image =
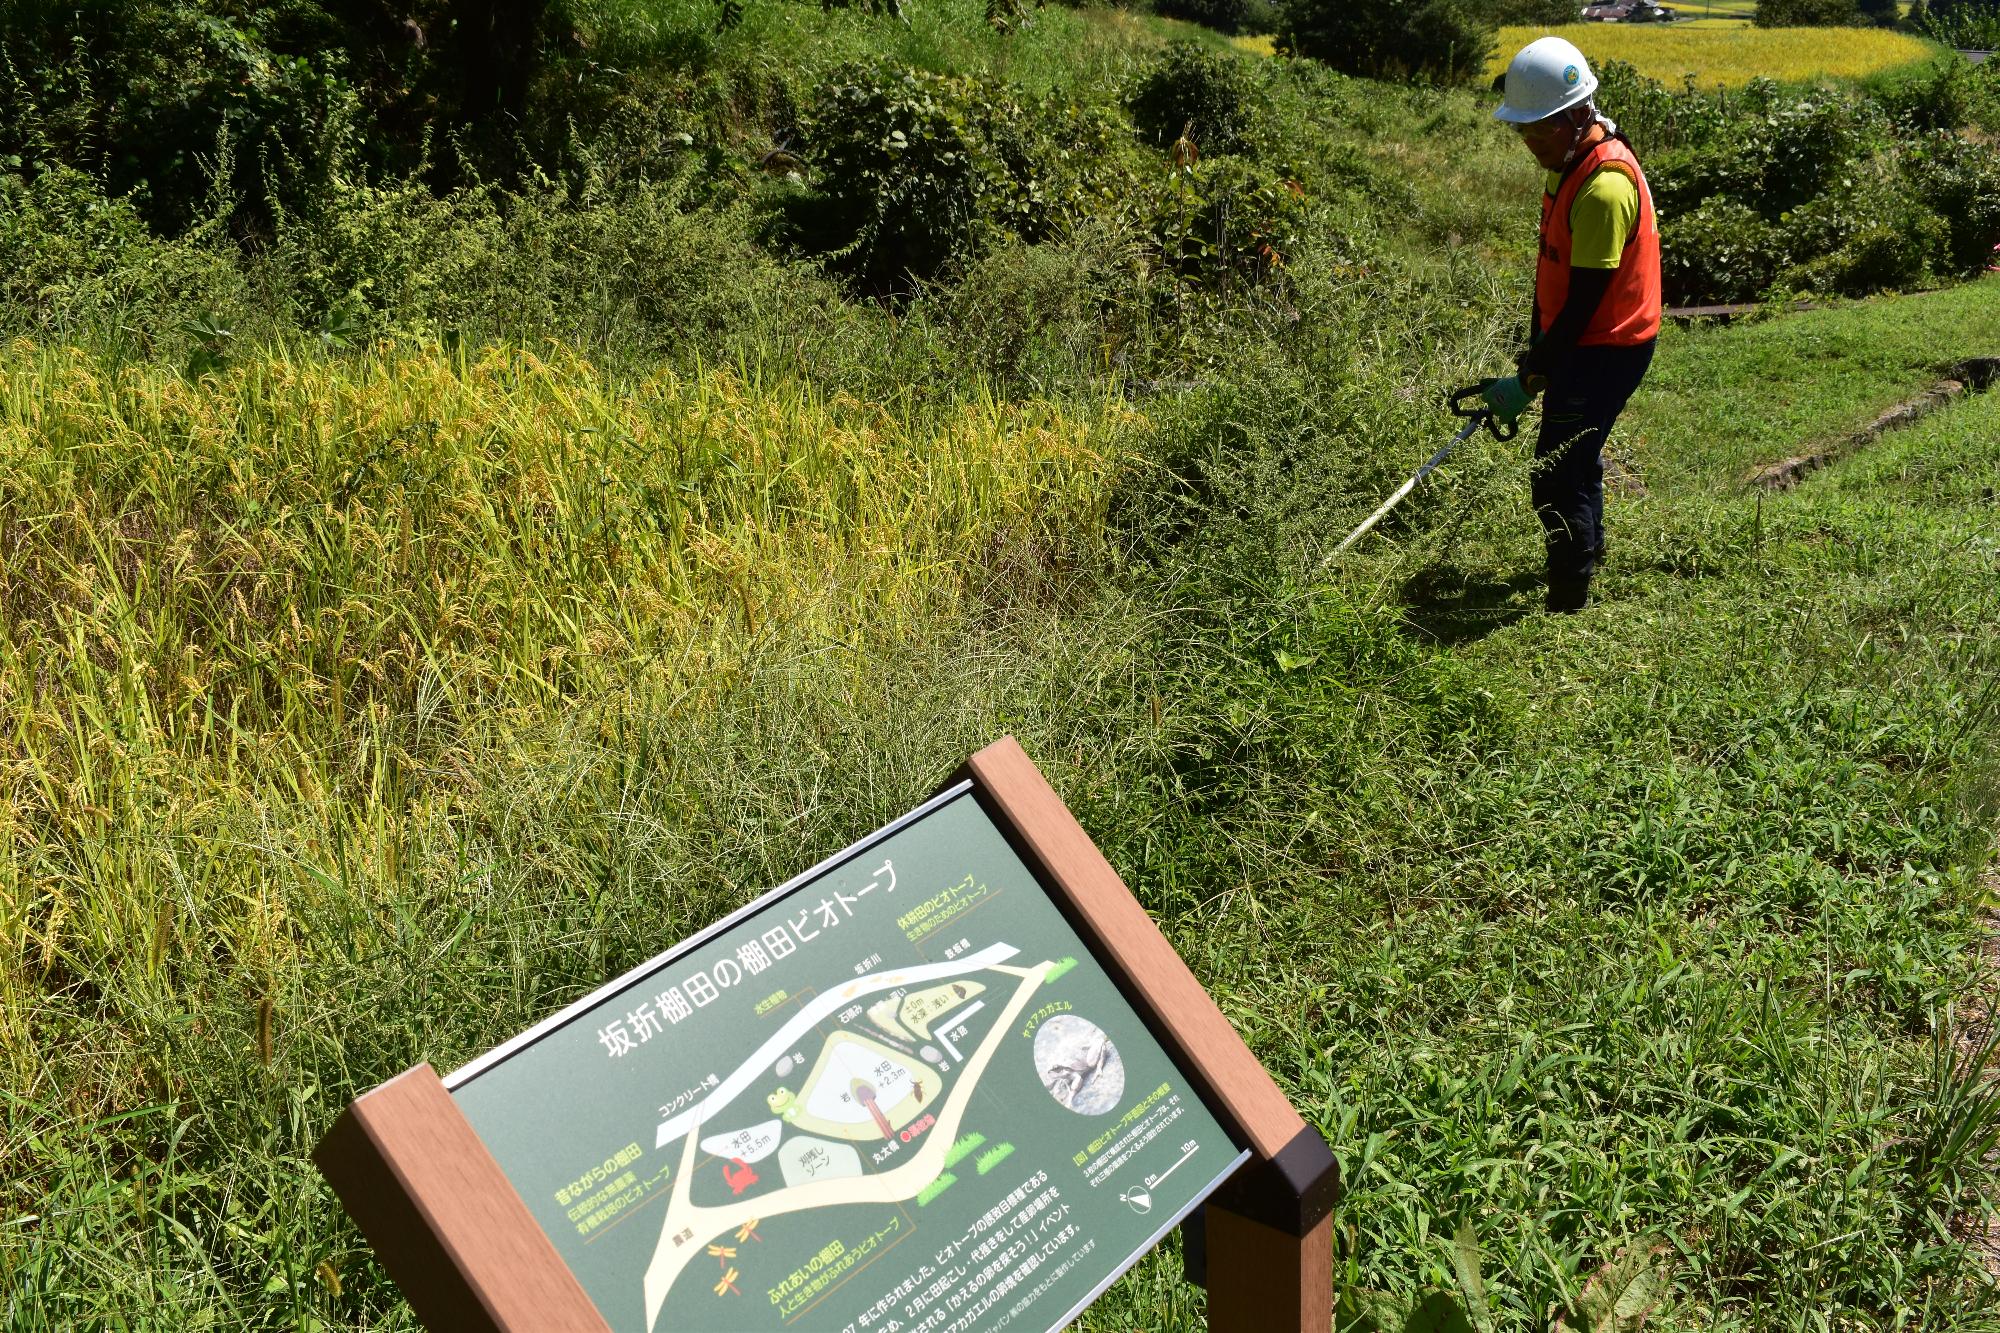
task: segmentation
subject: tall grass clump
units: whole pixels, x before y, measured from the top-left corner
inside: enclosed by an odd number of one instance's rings
[[[574,354],[384,345],[343,357],[267,349],[201,377],[16,342],[0,354],[0,706],[7,720],[0,752],[0,928],[10,961],[0,985],[8,1234],[0,1244],[10,1320],[58,1327],[137,1318],[246,1327],[378,1310],[382,1295],[350,1268],[342,1304],[338,1228],[295,1214],[321,1103],[351,1096],[351,1072],[436,1046],[434,1021],[455,1011],[485,1034],[497,1002],[525,1021],[574,977],[607,965],[601,910],[635,891],[682,924],[742,890],[740,844],[776,812],[744,801],[743,755],[853,754],[840,729],[891,724],[953,678],[934,664],[957,652],[976,677],[995,626],[1060,600],[1097,553],[1104,493],[1121,457],[1122,415],[968,398],[915,414],[719,370],[618,379]],[[728,863],[723,878],[595,859],[588,846],[638,818],[685,864]],[[876,806],[910,797],[911,779],[874,771],[818,779]],[[472,955],[518,959],[500,992],[459,965]],[[137,1246],[153,1258],[91,1276],[92,1256]],[[348,1006],[362,994],[383,1024],[359,1032]],[[651,929],[612,947],[653,952]]]
[[[794,386],[749,384],[729,370],[613,381],[578,356],[386,346],[345,362],[272,352],[198,379],[15,343],[0,364],[0,449],[5,456],[7,654],[22,675],[14,700],[47,725],[16,728],[18,746],[61,735],[61,719],[41,706],[101,692],[106,670],[133,690],[123,701],[145,728],[222,745],[221,718],[253,734],[324,711],[336,731],[352,711],[438,689],[450,704],[527,703],[596,688],[596,663],[641,658],[798,613],[828,591],[863,600],[918,591],[1013,543],[1040,551],[1052,568],[1082,557],[1114,462],[1101,427],[1038,404],[963,403],[921,420]]]

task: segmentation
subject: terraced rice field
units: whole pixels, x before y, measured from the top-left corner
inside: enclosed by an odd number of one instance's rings
[[[1736,88],[1761,75],[1789,83],[1822,78],[1855,78],[1923,60],[1937,48],[1917,37],[1876,29],[1760,29],[1703,22],[1668,25],[1576,24],[1553,27],[1514,26],[1501,29],[1488,72],[1496,75],[1504,70],[1508,56],[1536,37],[1552,33],[1573,41],[1593,62],[1625,60],[1649,76],[1675,85],[1691,74],[1699,87]],[[1721,0],[1716,9],[1729,5],[1754,11],[1746,0]]]

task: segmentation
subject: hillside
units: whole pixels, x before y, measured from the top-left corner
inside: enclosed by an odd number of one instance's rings
[[[352,138],[299,195],[116,189],[114,164],[44,160],[9,168],[0,200],[0,761],[0,983],[1,1305],[8,1327],[411,1328],[412,1318],[305,1157],[346,1100],[419,1059],[449,1069],[910,807],[979,744],[1015,733],[1343,1164],[1337,1278],[1355,1291],[1451,1287],[1453,1232],[1478,1238],[1498,1328],[1539,1330],[1622,1245],[1658,1235],[1673,1249],[1673,1297],[1648,1327],[1966,1329],[1994,1319],[1993,1282],[1967,1240],[1990,1208],[2000,1105],[1983,1079],[1985,865],[1999,812],[2000,398],[1975,392],[1773,493],[1749,474],[1861,427],[1970,357],[1999,355],[1991,83],[1944,63],[1878,89],[1773,88],[1723,101],[1624,79],[1634,134],[1700,224],[1676,273],[1752,296],[1817,295],[1814,312],[1670,330],[1613,444],[1609,567],[1584,615],[1545,617],[1524,444],[1470,443],[1368,541],[1329,561],[1338,540],[1451,431],[1444,391],[1505,368],[1524,321],[1538,173],[1477,93],[1364,82],[1127,10],[844,9],[767,3],[720,30],[705,5],[586,9],[534,95],[578,114],[535,121],[548,159],[508,181],[399,174],[386,134]],[[1083,1317],[1088,1330],[1198,1328],[1171,1241]]]

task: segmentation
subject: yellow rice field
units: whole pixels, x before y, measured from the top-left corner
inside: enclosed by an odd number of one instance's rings
[[[1701,87],[1735,88],[1760,75],[1788,82],[1824,77],[1853,78],[1926,59],[1936,48],[1919,38],[1878,29],[1830,28],[1759,29],[1748,27],[1579,23],[1552,28],[1516,26],[1501,29],[1488,72],[1499,75],[1514,52],[1534,38],[1553,33],[1574,42],[1593,63],[1624,59],[1644,74],[1675,86],[1690,74]],[[1682,6],[1684,13],[1700,14],[1698,1]]]
[[[1756,0],[1668,0],[1669,4],[1681,14],[1684,21],[1692,19],[1717,19],[1732,18],[1747,21],[1755,17]]]

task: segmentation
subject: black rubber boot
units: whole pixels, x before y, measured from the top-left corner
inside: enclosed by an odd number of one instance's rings
[[[1549,580],[1545,604],[1547,611],[1558,614],[1568,614],[1581,611],[1587,605],[1590,580],[1589,575],[1581,577],[1553,577]]]

